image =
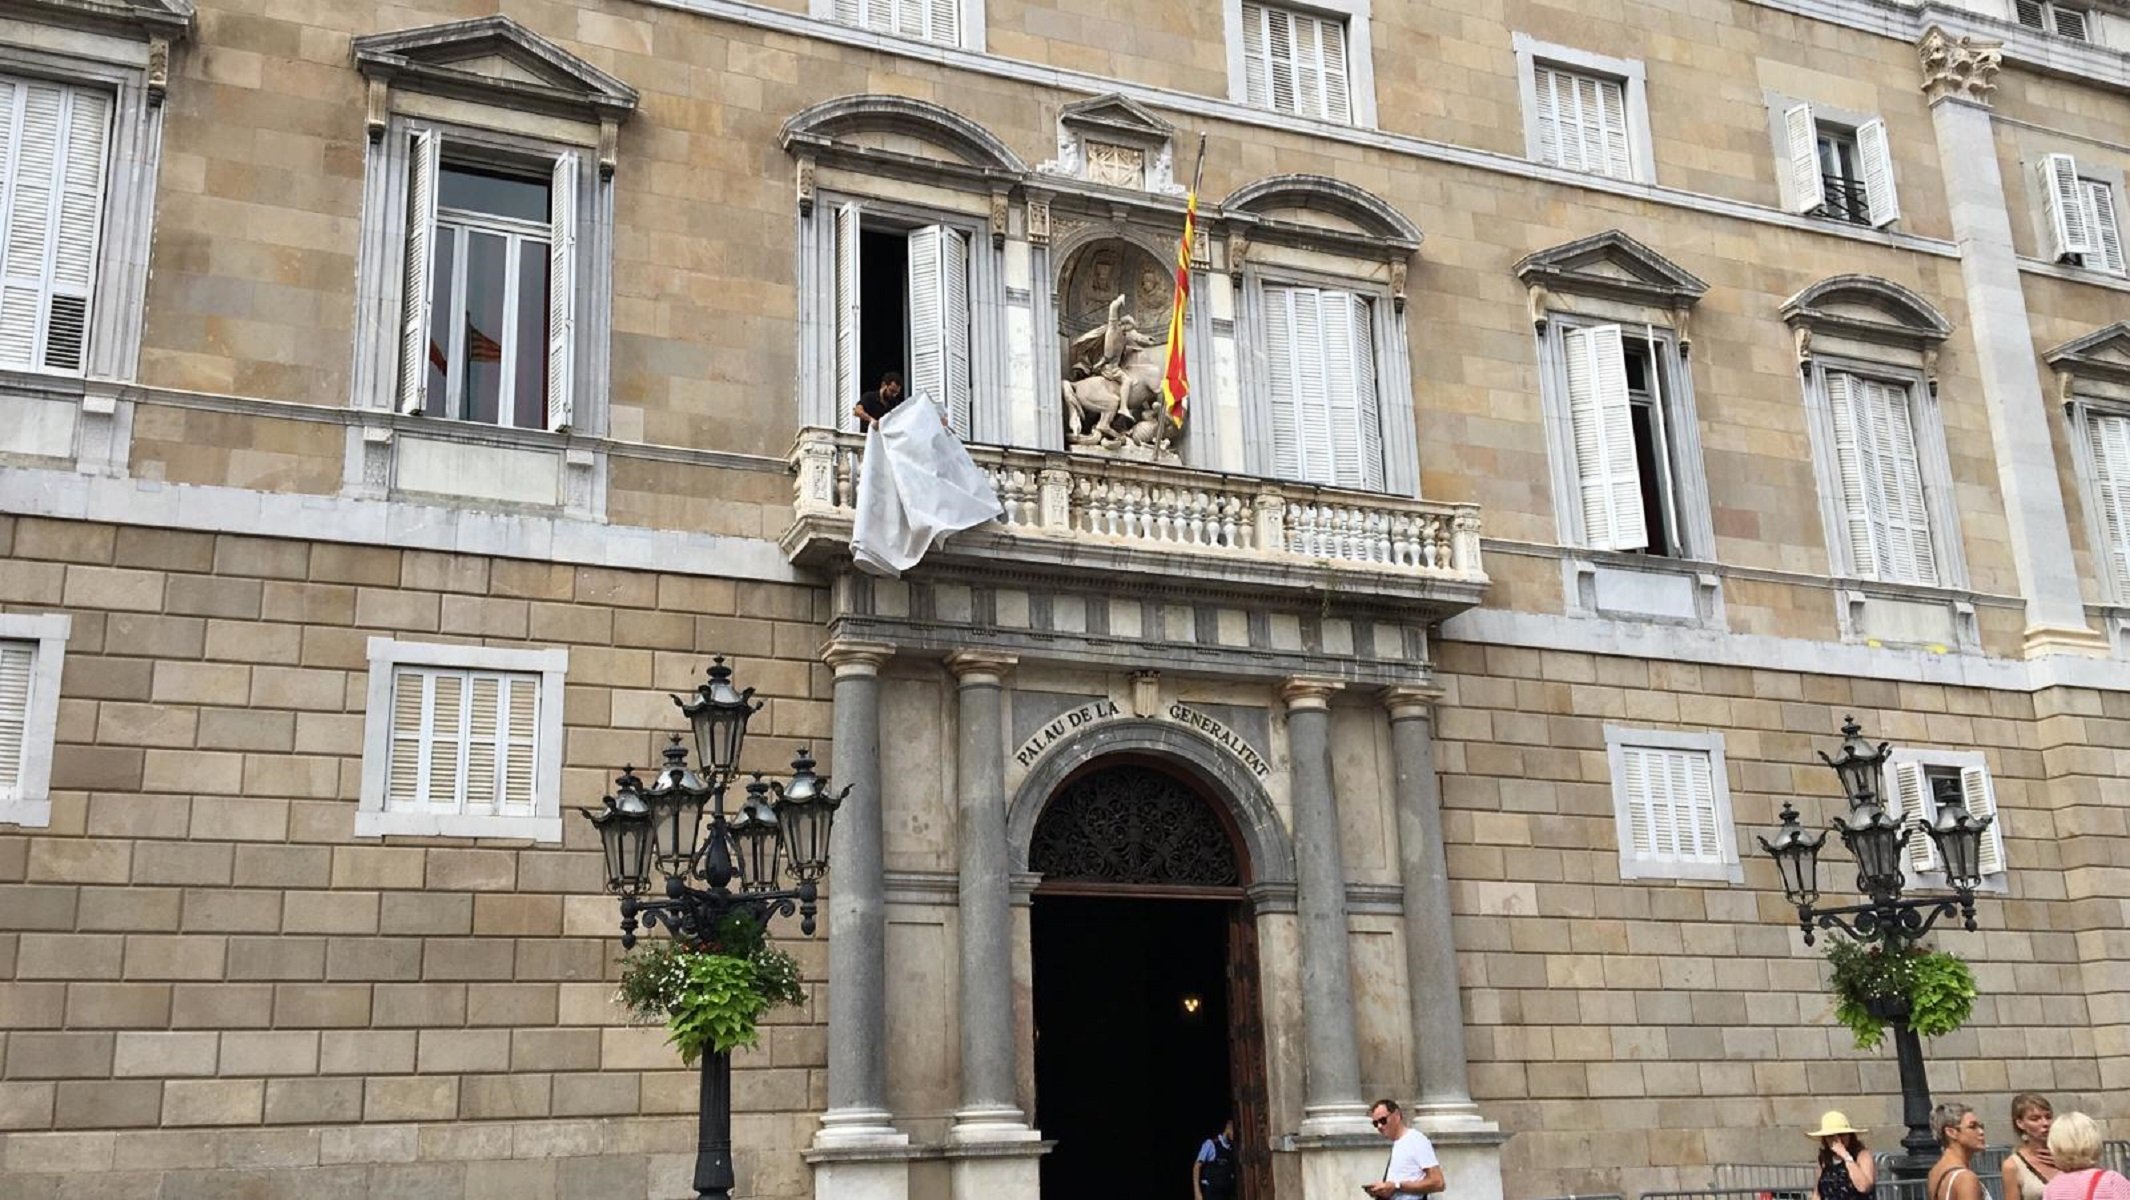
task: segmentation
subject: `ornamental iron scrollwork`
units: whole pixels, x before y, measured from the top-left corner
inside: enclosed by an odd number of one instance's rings
[[[1049,881],[1235,887],[1243,882],[1234,846],[1216,812],[1189,786],[1162,771],[1140,765],[1118,765],[1089,773],[1067,785],[1049,801],[1038,818],[1030,846],[1029,866]]]

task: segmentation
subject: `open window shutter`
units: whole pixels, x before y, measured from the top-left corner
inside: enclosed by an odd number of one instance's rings
[[[1554,165],[1562,163],[1561,118],[1555,95],[1557,74],[1550,67],[1538,66],[1534,69],[1534,94],[1538,132],[1538,161]]]
[[[1591,548],[1621,550],[1646,548],[1647,534],[1634,442],[1621,327],[1609,325],[1565,330],[1564,337],[1569,409],[1581,495],[1585,544]]]
[[[1825,377],[1827,398],[1835,433],[1835,454],[1852,571],[1861,577],[1878,578],[1883,570],[1870,471],[1872,466],[1868,442],[1868,429],[1860,417],[1859,393],[1866,387],[1865,381],[1844,373],[1828,372]]]
[[[1377,382],[1372,321],[1372,303],[1367,298],[1350,294],[1344,297],[1345,314],[1351,328],[1351,353],[1355,419],[1358,438],[1359,473],[1352,481],[1353,486],[1379,491],[1384,487],[1384,462],[1381,403]]]
[[[2130,596],[2130,418],[2112,414],[2088,413],[2087,430],[2095,478],[2095,502],[2106,539],[2106,550],[2119,596]]]
[[[1342,487],[1367,487],[1362,440],[1361,384],[1355,338],[1360,331],[1352,319],[1352,307],[1357,298],[1342,292],[1326,291],[1318,294],[1323,362],[1323,385],[1329,417],[1326,428],[1331,451],[1330,480]]]
[[[400,374],[401,389],[400,412],[419,414],[425,408],[429,360],[431,313],[431,268],[435,233],[441,140],[434,131],[422,130],[413,134],[409,165],[405,279]]]
[[[1294,362],[1294,335],[1291,288],[1267,287],[1262,290],[1265,371],[1273,447],[1273,474],[1282,481],[1302,479],[1299,400],[1293,384]]]
[[[1601,80],[1595,85],[1598,102],[1597,120],[1601,126],[1605,155],[1604,159],[1593,165],[1593,169],[1614,178],[1631,178],[1632,168],[1624,105],[1624,89],[1620,83],[1610,80]]]
[[[967,236],[958,230],[942,229],[940,281],[944,355],[944,393],[941,402],[954,432],[963,439],[972,437],[972,397],[970,352],[969,271],[969,246]]]
[[[1884,457],[1878,477],[1885,492],[1884,508],[1892,556],[1900,567],[1899,580],[1932,586],[1939,582],[1914,430],[1913,413],[1908,387],[1881,382],[1872,382],[1874,417],[1884,434],[1881,446]]]
[[[1257,107],[1271,106],[1270,70],[1266,32],[1267,14],[1260,5],[1246,4],[1242,8],[1242,21],[1245,87],[1245,103]]]
[[[2089,265],[2116,274],[2124,274],[2126,268],[2123,244],[2114,203],[2112,186],[2106,182],[2094,180],[2081,180],[2088,202],[2089,226],[2094,247],[2093,261]]]
[[[1912,830],[1907,846],[1907,868],[1911,875],[1938,870],[1935,846],[1923,828],[1932,822],[1935,816],[1926,770],[1922,765],[1914,762],[1899,762],[1891,765],[1891,795],[1887,799],[1889,814]]]
[[[24,764],[24,743],[31,697],[36,651],[32,643],[12,642],[0,644],[0,798],[13,796],[19,787]]]
[[[26,369],[34,362],[42,277],[41,254],[34,260],[30,255],[33,226],[17,230],[15,212],[26,189],[34,190],[34,182],[23,168],[24,142],[21,126],[28,85],[0,79],[0,366]],[[35,264],[34,275],[27,269]]]
[[[386,811],[412,811],[420,808],[425,794],[427,684],[429,677],[418,671],[399,671],[394,674],[386,806]]]
[[[1321,115],[1328,120],[1344,123],[1351,120],[1344,25],[1334,20],[1318,18],[1313,21],[1317,28],[1319,38],[1323,104]]]
[[[860,399],[862,386],[859,376],[860,285],[859,272],[859,213],[856,204],[842,204],[834,212],[834,252],[835,420],[839,428],[853,428],[856,420],[851,414]]]
[[[2054,242],[2054,257],[2061,258],[2069,255],[2091,253],[2094,248],[2088,221],[2088,203],[2080,188],[2075,159],[2068,154],[2048,154],[2036,167]]]
[[[1793,212],[1810,213],[1824,206],[1826,202],[1824,180],[1819,169],[1817,128],[1813,108],[1808,104],[1799,104],[1786,109],[1784,116],[1790,207]]]
[[[909,234],[909,287],[911,328],[911,395],[925,394],[942,410],[959,436],[970,437],[970,392],[968,288],[968,245],[964,234],[944,226],[929,226]]]
[[[562,153],[553,166],[551,185],[551,215],[549,269],[547,415],[549,428],[560,432],[574,426],[574,347],[576,339],[575,303],[580,156],[574,151]]]
[[[1971,815],[1977,818],[1992,818],[1990,827],[1985,831],[1980,848],[1978,867],[1980,874],[1985,877],[2003,872],[2006,868],[2003,837],[1992,780],[1987,770],[1981,767],[1964,767],[1959,770],[1963,802]]]
[[[1299,480],[1333,486],[1339,483],[1334,431],[1342,417],[1333,411],[1334,382],[1327,344],[1327,294],[1313,288],[1299,287],[1287,289],[1293,305],[1294,335],[1292,354],[1296,419],[1298,423],[1302,465]]]
[[[1883,227],[1897,220],[1900,214],[1889,142],[1884,120],[1875,118],[1858,126],[1856,133],[1869,219],[1872,226]]]

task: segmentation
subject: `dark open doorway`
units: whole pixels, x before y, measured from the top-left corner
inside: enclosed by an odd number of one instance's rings
[[[1217,1130],[1231,1103],[1227,979],[1229,904],[1175,899],[1038,895],[1032,910],[1038,1126],[1056,1148],[1042,1160],[1042,1193],[1046,1200],[1190,1200],[1190,1164],[1201,1143]]]
[[[1191,1200],[1191,1163],[1200,1145],[1232,1114],[1238,1126],[1244,1200],[1269,1200],[1269,1151],[1254,927],[1244,895],[1244,857],[1230,821],[1195,781],[1159,762],[1109,758],[1092,764],[1057,790],[1038,819],[1030,847],[1030,868],[1043,875],[1032,905],[1037,1124],[1056,1147],[1041,1161],[1042,1196],[1048,1200]]]

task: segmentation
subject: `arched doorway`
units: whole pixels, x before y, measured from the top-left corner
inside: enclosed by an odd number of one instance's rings
[[[1056,1147],[1041,1163],[1044,1200],[1189,1200],[1192,1155],[1227,1115],[1235,1115],[1241,1137],[1245,1198],[1270,1200],[1262,1026],[1254,929],[1244,891],[1250,864],[1222,807],[1193,776],[1159,759],[1117,754],[1092,761],[1057,787],[1034,821],[1027,866],[1043,876],[1032,905],[1037,1125]]]

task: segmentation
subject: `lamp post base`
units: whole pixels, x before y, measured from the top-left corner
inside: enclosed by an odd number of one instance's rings
[[[713,1052],[702,1055],[699,1100],[698,1150],[693,1183],[699,1200],[730,1200],[735,1181],[731,1149],[731,1060],[728,1052]]]
[[[1927,1072],[1919,1036],[1909,1027],[1904,1014],[1893,1026],[1903,1101],[1903,1121],[1908,1129],[1901,1144],[1905,1153],[1897,1157],[1893,1165],[1895,1177],[1902,1180],[1925,1179],[1943,1151],[1929,1127],[1931,1103]]]

